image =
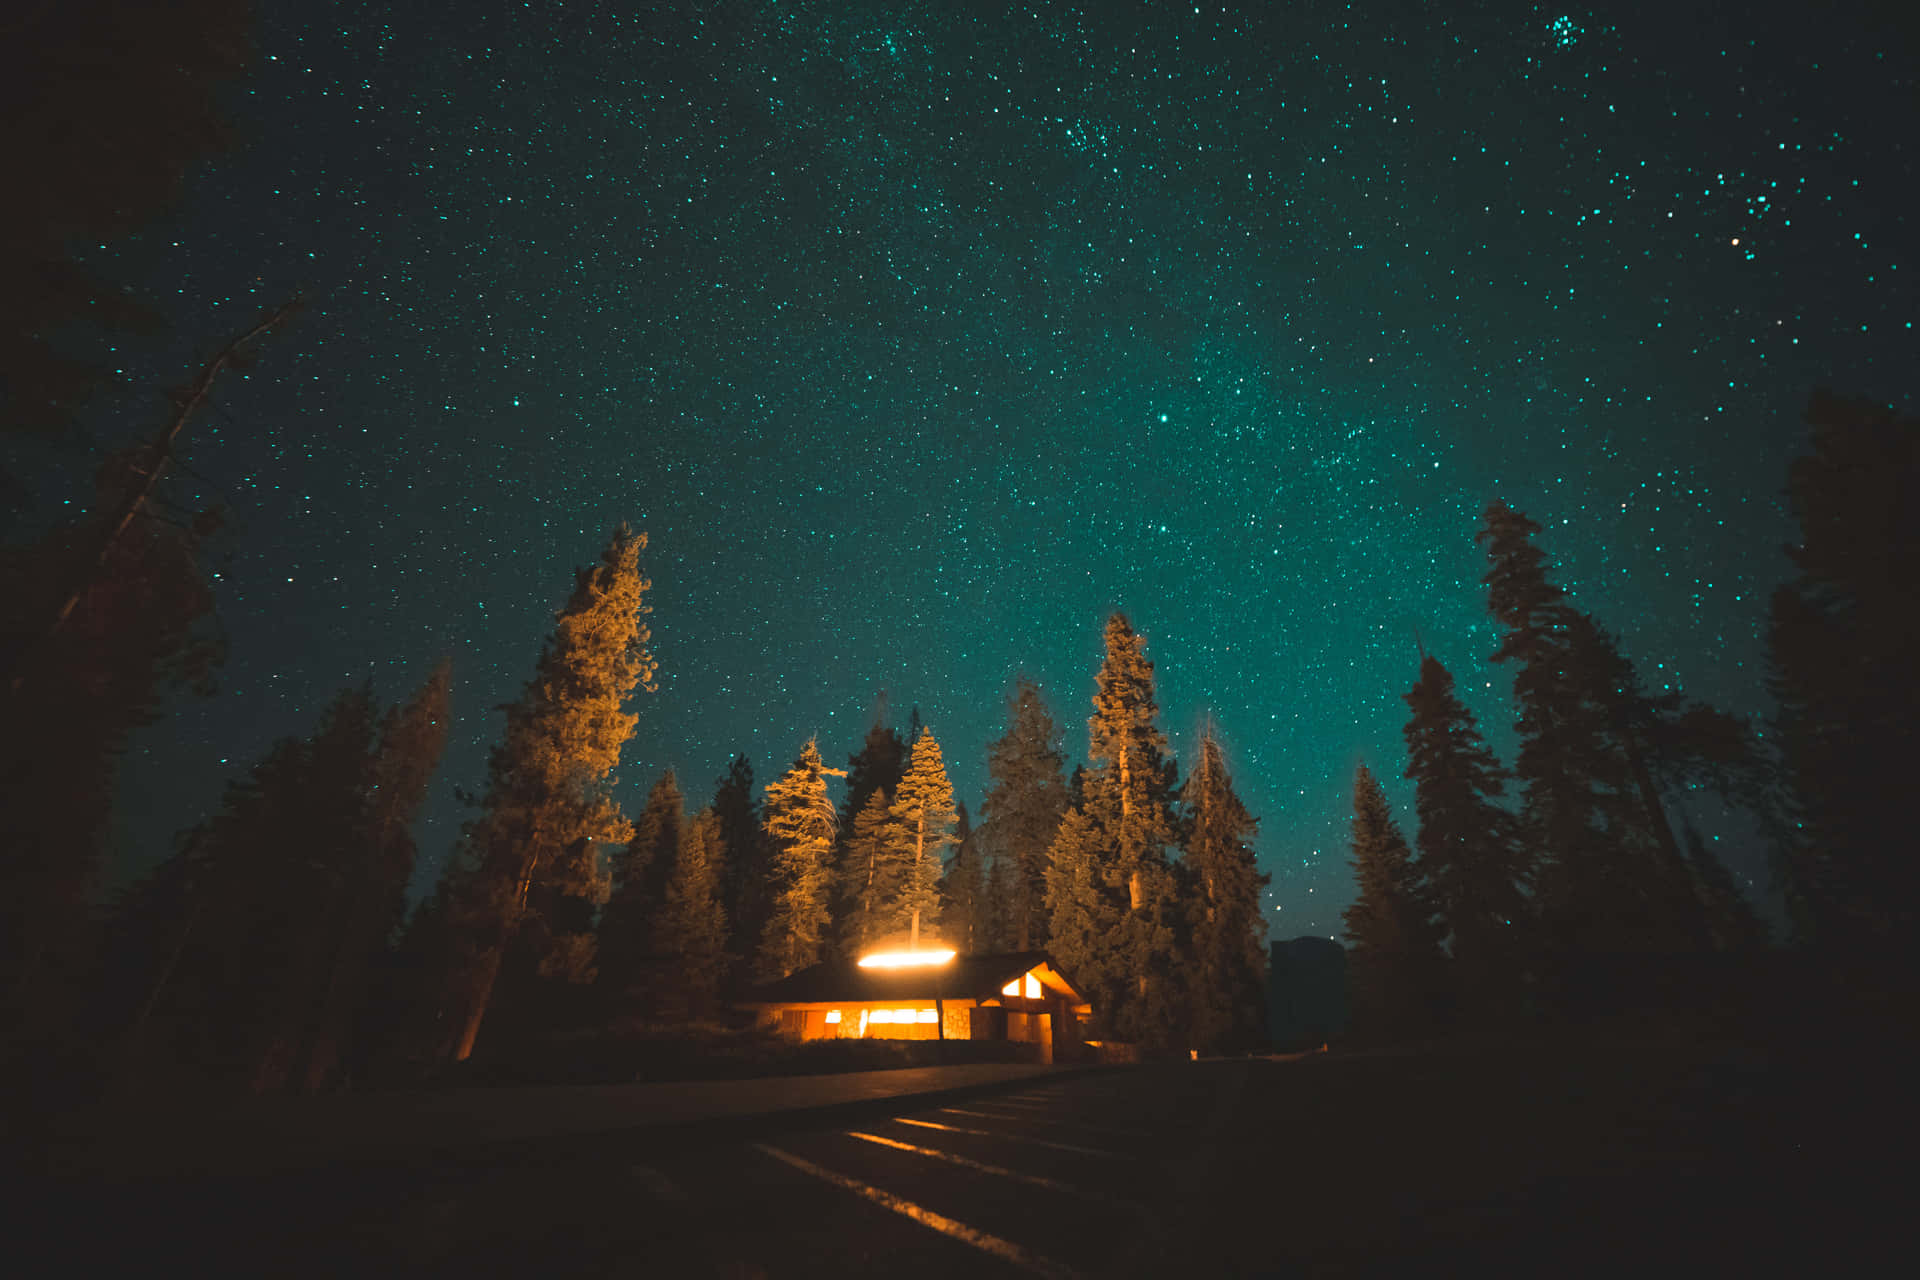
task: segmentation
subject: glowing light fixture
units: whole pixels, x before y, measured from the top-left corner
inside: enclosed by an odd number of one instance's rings
[[[842,1017],[841,1010],[835,1009],[827,1012],[825,1019],[826,1024],[837,1024],[841,1022]]]
[[[941,950],[876,953],[861,957],[857,962],[860,967],[871,967],[882,968],[945,964],[953,960],[956,954],[952,949]]]

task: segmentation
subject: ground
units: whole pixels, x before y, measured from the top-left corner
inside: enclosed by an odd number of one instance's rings
[[[1903,1061],[1856,1046],[1760,1044],[1619,1021],[1551,1036],[1463,1039],[1411,1049],[1314,1055],[1297,1061],[1222,1060],[1061,1072],[954,1099],[916,1099],[644,1135],[568,1139],[454,1162],[339,1168],[260,1179],[64,1184],[28,1225],[61,1274],[190,1265],[196,1274],[655,1275],[671,1276],[1320,1275],[1492,1273],[1864,1273],[1905,1209],[1906,1183],[1883,1174],[1906,1159]]]

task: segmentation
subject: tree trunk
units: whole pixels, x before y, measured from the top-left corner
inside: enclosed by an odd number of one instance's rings
[[[491,998],[491,994],[499,972],[505,947],[503,943],[486,951],[481,961],[474,992],[461,1030],[451,1052],[452,1061],[466,1061],[471,1053]]]
[[[189,389],[176,393],[177,412],[152,443],[148,470],[140,482],[134,485],[104,529],[72,589],[66,594],[39,636],[20,649],[18,663],[8,680],[9,698],[23,686],[34,657],[54,641],[107,562],[122,533],[144,507],[171,460],[174,444],[192,414],[206,400],[218,375],[233,362],[243,346],[285,321],[301,304],[295,298],[228,343],[209,361]]]

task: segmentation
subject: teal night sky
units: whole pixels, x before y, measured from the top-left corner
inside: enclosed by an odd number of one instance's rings
[[[452,654],[458,722],[422,841],[422,881],[438,872],[491,744],[572,581],[622,517],[646,530],[661,692],[643,700],[621,787],[631,809],[668,765],[699,800],[736,751],[767,781],[815,733],[831,763],[857,748],[880,690],[931,724],[974,811],[1014,674],[1034,675],[1080,757],[1105,613],[1122,607],[1149,639],[1166,726],[1185,765],[1204,717],[1215,717],[1273,877],[1273,937],[1334,933],[1351,892],[1345,845],[1354,764],[1372,764],[1408,824],[1402,731],[1418,633],[1453,670],[1497,747],[1512,743],[1472,532],[1495,496],[1533,515],[1578,602],[1619,632],[1644,675],[1748,715],[1766,712],[1760,633],[1790,527],[1779,495],[1814,385],[1915,405],[1915,40],[1893,20],[1767,5],[1289,4],[491,4],[462,4],[264,5],[254,73],[230,96],[243,144],[194,178],[175,217],[97,256],[171,309],[173,338],[125,355],[136,400],[101,407],[97,435],[156,418],[154,388],[297,289],[313,306],[194,429],[187,456],[202,492],[237,509],[219,586],[232,655],[217,699],[183,707],[136,745],[118,865],[147,866],[275,736],[308,732],[332,692],[365,676],[398,699]],[[1695,806],[1745,880],[1764,887],[1764,857],[1715,802]]]

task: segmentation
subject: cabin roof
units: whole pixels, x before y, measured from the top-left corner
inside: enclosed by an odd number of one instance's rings
[[[754,988],[740,1004],[749,1005],[886,1002],[931,999],[971,999],[977,1001],[1000,997],[1003,987],[1033,969],[1044,967],[1082,1003],[1087,999],[1044,950],[958,956],[944,964],[887,968],[862,968],[847,960],[828,961],[796,972],[780,980]]]

